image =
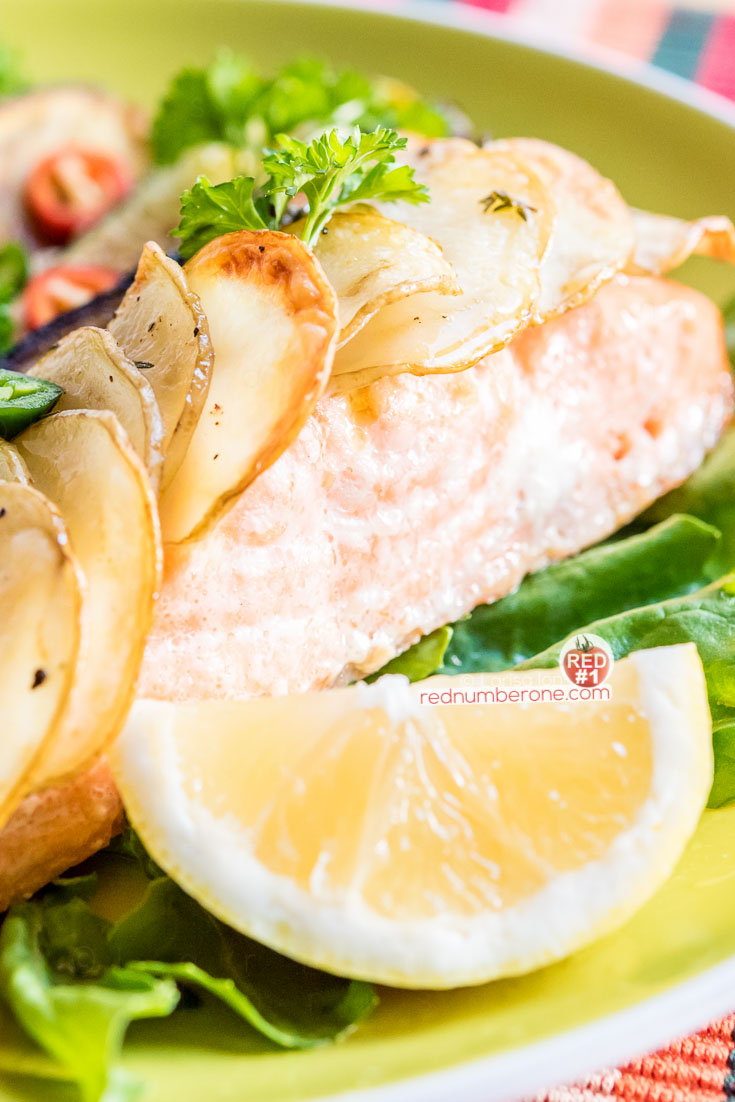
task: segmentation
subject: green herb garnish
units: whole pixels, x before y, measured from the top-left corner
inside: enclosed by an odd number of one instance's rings
[[[358,125],[364,132],[381,128],[410,129],[430,137],[446,136],[450,131],[449,120],[439,108],[427,103],[402,85],[370,80],[352,70],[336,70],[316,59],[302,59],[283,67],[271,78],[262,78],[243,56],[222,50],[207,69],[186,68],[176,76],[161,103],[153,124],[152,142],[155,159],[160,163],[172,163],[187,147],[209,141],[222,141],[259,152],[264,146],[272,145],[278,133],[299,131],[304,138],[333,127],[348,128]]]
[[[496,213],[506,211],[514,212],[524,221],[528,221],[529,214],[535,213],[537,209],[520,200],[515,199],[505,192],[500,190],[494,190],[487,196],[480,200],[484,213]]]
[[[240,229],[279,229],[291,198],[301,193],[308,204],[307,216],[287,227],[308,245],[313,245],[336,208],[346,203],[370,200],[388,202],[400,200],[415,204],[429,201],[426,189],[414,181],[412,169],[407,166],[393,166],[397,152],[405,148],[407,140],[389,129],[366,134],[356,130],[343,142],[334,130],[308,144],[283,135],[278,137],[279,149],[268,151],[262,166],[268,175],[264,184],[258,188],[253,177],[239,177],[215,187],[204,176],[182,196],[180,224],[172,233],[181,239],[180,254],[187,259],[217,236]]]
[[[0,354],[6,353],[14,343],[14,325],[10,310],[10,304],[23,289],[27,281],[29,272],[28,256],[23,246],[17,242],[9,242],[0,248]]]
[[[5,369],[0,369],[0,437],[8,440],[19,434],[32,423],[49,412],[57,402],[62,393],[62,388],[52,382]]]

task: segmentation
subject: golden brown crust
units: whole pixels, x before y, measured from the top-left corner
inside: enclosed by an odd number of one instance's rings
[[[0,914],[12,903],[28,897],[49,881],[106,846],[112,837],[123,829],[123,807],[105,758],[67,783],[41,791],[26,798],[0,833]]]

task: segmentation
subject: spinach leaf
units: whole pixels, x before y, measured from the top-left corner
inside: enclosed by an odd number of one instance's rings
[[[453,673],[505,670],[525,660],[567,635],[600,618],[691,592],[709,580],[707,566],[717,549],[720,538],[718,530],[690,516],[674,516],[646,532],[616,542],[600,545],[528,577],[515,592],[491,605],[478,607],[468,618],[454,625],[454,633],[445,655],[442,672]]]
[[[402,674],[412,682],[420,681],[436,672],[441,665],[446,651],[454,632],[452,626],[444,626],[421,638],[418,642],[390,661],[378,671],[364,678],[369,683],[386,674]]]
[[[722,532],[722,541],[717,554],[711,562],[712,580],[735,567],[735,428],[729,428],[701,466],[683,485],[656,501],[640,518],[643,524],[659,521],[673,513],[684,512],[700,518],[716,526]]]
[[[600,635],[609,643],[616,659],[638,650],[687,642],[695,642],[704,667],[714,731],[715,779],[709,802],[711,808],[735,801],[735,575],[730,575],[695,593],[608,617],[586,625],[582,630]],[[520,668],[548,668],[557,664],[566,638],[523,663]]]

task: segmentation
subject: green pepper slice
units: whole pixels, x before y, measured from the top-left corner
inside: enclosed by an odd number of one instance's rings
[[[62,388],[52,382],[39,378],[27,376],[21,373],[5,369],[0,369],[0,437],[10,440],[31,424],[49,412],[57,402],[62,393]]]

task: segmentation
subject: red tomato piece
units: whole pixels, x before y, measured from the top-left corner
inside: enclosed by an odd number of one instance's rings
[[[38,164],[27,179],[24,194],[27,210],[37,230],[51,244],[63,244],[90,227],[129,192],[133,183],[131,172],[122,160],[110,155],[74,147],[67,147],[47,157]]]
[[[101,266],[69,266],[51,268],[31,278],[23,293],[24,318],[27,329],[35,329],[47,323],[60,314],[83,305],[99,294],[113,287],[120,278],[120,272]]]

